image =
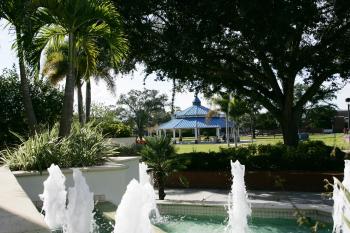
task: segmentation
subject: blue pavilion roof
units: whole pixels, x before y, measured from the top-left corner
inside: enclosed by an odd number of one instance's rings
[[[176,112],[173,119],[167,122],[160,125],[158,129],[183,129],[206,128],[226,128],[226,118],[222,116],[218,115],[207,118],[207,116],[210,111],[210,109],[201,105],[201,102],[197,96],[196,96],[191,107],[179,112]],[[229,122],[229,127],[233,127],[233,122]]]
[[[226,126],[226,119],[222,117],[214,117],[210,119],[206,119],[205,117],[194,117],[192,118],[181,118],[179,119],[175,118],[165,123],[160,125],[158,129],[185,129],[204,128],[225,128]],[[234,123],[230,122],[229,121],[229,126],[232,127]]]
[[[203,106],[199,105],[194,105],[182,111],[178,112],[175,113],[175,118],[179,118],[196,117],[205,117],[209,112],[211,110]]]

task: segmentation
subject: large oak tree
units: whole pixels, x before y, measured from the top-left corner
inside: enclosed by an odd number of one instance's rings
[[[124,19],[130,45],[130,57],[126,67],[130,69],[138,62],[142,62],[146,65],[148,73],[156,72],[160,78],[167,77],[195,83],[204,89],[236,91],[259,102],[274,115],[281,125],[285,144],[295,146],[298,142],[298,124],[304,108],[313,97],[326,88],[332,90],[337,89],[337,80],[348,79],[350,68],[350,9],[348,1],[321,0],[175,0],[115,0]],[[305,91],[296,99],[295,86],[299,83],[306,85]]]

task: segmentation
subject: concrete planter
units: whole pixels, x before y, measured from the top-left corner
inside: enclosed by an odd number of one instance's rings
[[[297,171],[247,171],[245,177],[247,188],[251,190],[280,190],[284,189],[286,191],[321,192],[325,191],[324,187],[325,183],[324,180],[327,179],[331,182],[333,181],[333,177],[336,177],[342,181],[343,173],[335,172],[319,172]],[[200,188],[223,189],[229,189],[231,185],[232,179],[231,174],[228,172],[200,171],[182,171],[174,174],[168,178],[166,185],[169,188],[184,188],[182,184],[179,182],[179,178],[182,177],[186,178],[188,182],[189,188]],[[281,182],[283,183],[283,188],[277,184]]]
[[[96,200],[105,201],[109,201],[117,205],[118,205],[126,189],[127,184],[133,179],[138,179],[139,175],[138,169],[139,159],[138,157],[129,157],[119,158],[115,157],[110,159],[105,165],[101,166],[79,168],[83,173],[91,190],[94,194]],[[41,175],[38,171],[15,171],[13,173],[17,179],[17,180],[34,204],[40,207],[41,203],[38,195],[43,192],[43,182],[48,178],[48,172],[44,171]],[[66,176],[66,187],[73,187],[72,169],[68,168],[69,169],[62,169],[63,174]]]

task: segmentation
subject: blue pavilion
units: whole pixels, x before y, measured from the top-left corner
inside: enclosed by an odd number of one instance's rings
[[[178,129],[178,134],[180,138],[182,137],[181,132],[182,129],[193,129],[196,142],[200,142],[200,129],[205,129],[212,128],[216,129],[216,141],[221,135],[221,130],[228,128],[226,131],[226,139],[230,131],[234,126],[234,122],[230,121],[226,121],[226,116],[222,113],[216,114],[213,116],[208,117],[208,113],[212,110],[206,107],[201,105],[200,99],[196,96],[192,103],[192,106],[182,111],[176,112],[171,120],[167,122],[160,125],[157,130],[158,135],[166,134],[167,130],[172,130],[173,134],[173,138],[176,139],[176,132]]]

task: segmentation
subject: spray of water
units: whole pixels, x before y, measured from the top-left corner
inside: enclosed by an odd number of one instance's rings
[[[68,198],[69,202],[68,202],[66,215],[67,219],[66,223],[63,229],[65,233],[82,233],[93,232],[93,223],[94,225],[93,216],[94,202],[93,197],[93,193],[90,191],[85,179],[79,169],[73,169],[73,173],[74,187],[68,189]]]
[[[334,179],[333,200],[334,200],[333,215],[333,223],[334,221],[333,229],[333,233],[350,233],[350,229],[347,225],[344,220],[344,216],[345,217],[350,220],[350,209],[349,207],[350,203],[348,202],[342,189],[337,183],[337,179]],[[350,190],[350,160],[345,160],[344,177],[342,184],[348,190]]]
[[[74,187],[68,189],[68,201],[67,198],[67,194],[65,184],[65,178],[58,166],[52,164],[48,170],[49,176],[44,183],[44,192],[39,196],[43,202],[43,209],[45,212],[45,221],[50,229],[54,230],[58,229],[62,229],[64,233],[88,233],[93,231],[93,210],[94,206],[93,195],[90,191],[85,179],[79,169],[73,169],[73,173]],[[69,205],[66,205],[67,201]]]
[[[228,220],[228,224],[225,230],[225,233],[248,233],[249,231],[248,222],[248,218],[251,214],[251,208],[248,199],[244,178],[245,170],[245,166],[240,164],[239,161],[233,163],[231,160],[231,171],[233,179],[230,193],[228,197],[228,214],[229,218]]]
[[[147,172],[148,168],[146,164],[141,163],[139,167],[139,174],[140,172],[139,183],[134,179],[128,184],[127,189],[118,207],[115,218],[115,226],[114,233],[151,233],[152,231],[151,218],[153,222],[157,222],[162,221],[156,204],[156,195],[153,187],[151,184],[151,178]]]
[[[48,169],[49,175],[47,179],[43,184],[44,186],[44,190],[43,194],[39,195],[40,199],[43,201],[43,205],[42,210],[45,211],[45,221],[50,229],[57,229],[61,228],[64,224],[66,215],[66,208],[65,210],[66,202],[66,196],[67,194],[65,186],[65,177],[62,173],[59,167],[53,164]]]
[[[128,185],[125,194],[124,194],[116,212],[115,221],[115,226],[114,233],[152,233],[152,227],[151,222],[149,217],[152,210],[152,204],[148,202],[148,198],[144,190],[144,187],[137,181],[134,178]]]
[[[147,194],[146,195],[148,198],[148,202],[151,204],[152,208],[151,215],[151,219],[153,223],[158,223],[162,221],[159,211],[157,207],[156,200],[156,194],[154,190],[154,188],[151,181],[152,180],[150,176],[147,172],[148,171],[148,167],[145,163],[141,162],[139,166],[139,181],[142,186]]]

